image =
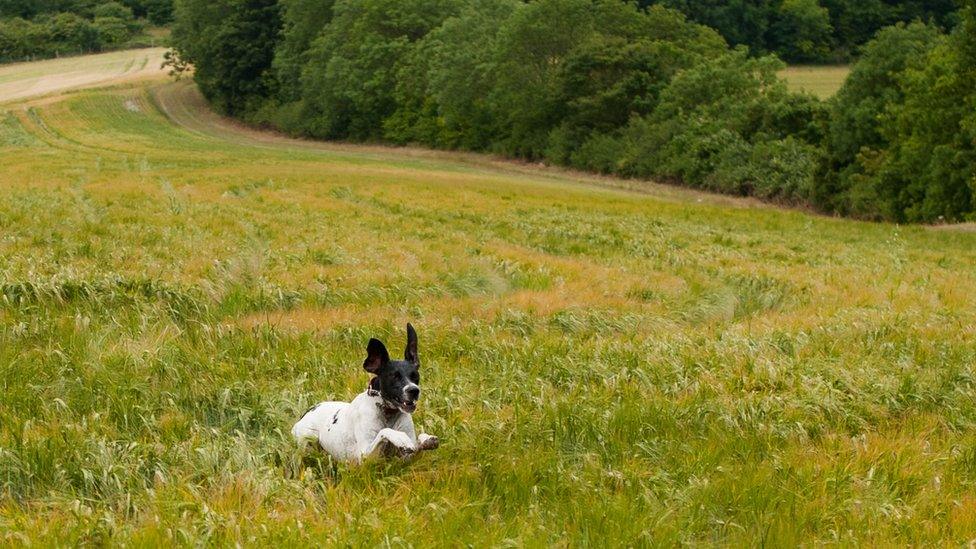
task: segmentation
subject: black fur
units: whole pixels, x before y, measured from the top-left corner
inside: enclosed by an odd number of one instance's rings
[[[388,351],[383,343],[376,339],[371,339],[367,347],[367,357],[364,363],[364,369],[376,376],[370,383],[370,389],[378,392],[385,402],[394,407],[409,413],[415,409],[420,392],[418,387],[415,393],[405,396],[404,391],[411,383],[419,386],[420,382],[418,346],[417,334],[412,325],[407,324],[407,343],[403,360],[390,360]]]
[[[319,407],[321,403],[314,405],[304,412],[300,417],[300,419],[305,417],[306,415],[314,410]]]

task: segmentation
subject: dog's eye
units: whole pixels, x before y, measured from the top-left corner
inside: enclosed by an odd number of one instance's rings
[[[414,372],[415,373],[410,374],[410,379],[412,383],[418,384],[420,381],[420,377],[418,373]]]

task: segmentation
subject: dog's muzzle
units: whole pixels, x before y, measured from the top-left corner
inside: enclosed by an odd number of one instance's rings
[[[406,387],[403,392],[404,394],[403,402],[401,406],[402,412],[411,413],[415,411],[417,407],[417,402],[419,399],[420,393],[420,389],[416,384],[411,384]]]

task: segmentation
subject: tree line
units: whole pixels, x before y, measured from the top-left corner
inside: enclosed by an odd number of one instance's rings
[[[721,192],[751,196],[862,218],[907,221],[957,220],[973,216],[976,125],[976,17],[970,0],[950,35],[929,21],[884,27],[864,49],[842,91],[830,102],[790,91],[776,73],[785,65],[774,56],[753,56],[746,46],[730,47],[719,33],[664,5],[641,6],[613,0],[178,0],[173,38],[182,61],[192,63],[199,88],[218,110],[248,121],[315,138],[421,144],[440,148],[482,151],[628,177],[654,178]]]
[[[774,53],[788,62],[840,62],[850,60],[861,46],[871,39],[881,28],[902,22],[923,21],[948,30],[957,22],[958,6],[955,0],[689,0],[639,0],[640,5],[659,4],[679,10],[692,20],[714,28],[732,45],[746,45],[754,55]]]
[[[132,40],[138,36],[147,24],[164,25],[172,21],[173,9],[172,0],[124,0],[116,1],[94,0],[1,0],[0,5],[0,62],[21,61],[31,59],[100,51],[133,45]]]

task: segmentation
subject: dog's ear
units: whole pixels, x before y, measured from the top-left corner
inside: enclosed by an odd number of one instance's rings
[[[388,352],[383,343],[373,337],[368,343],[367,350],[368,355],[363,364],[364,369],[368,372],[376,375],[390,360]]]
[[[418,339],[417,334],[412,324],[408,323],[407,326],[407,342],[404,356],[405,360],[414,364],[419,365],[418,348]]]

